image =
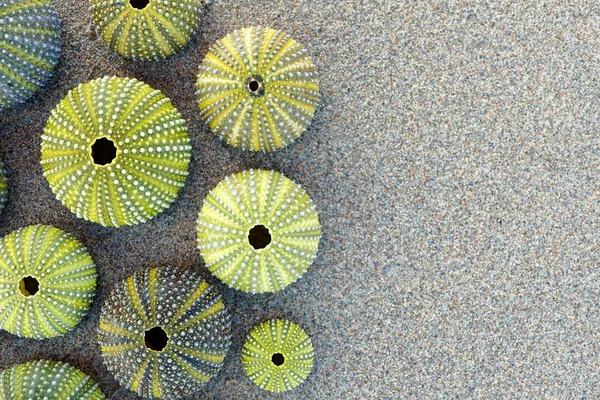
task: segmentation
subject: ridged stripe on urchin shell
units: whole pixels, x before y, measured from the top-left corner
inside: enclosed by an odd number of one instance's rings
[[[0,213],[1,213],[4,207],[7,200],[8,191],[7,178],[7,174],[3,163],[1,159],[0,161]]]
[[[159,91],[135,79],[111,77],[105,77],[80,85],[71,91],[52,112],[42,136],[42,154],[41,161],[44,174],[57,198],[79,217],[108,226],[122,226],[145,222],[170,206],[186,181],[191,153],[190,142],[185,121],[169,100]]]
[[[248,170],[225,178],[205,198],[197,223],[198,246],[208,269],[230,287],[252,293],[273,292],[278,291],[299,279],[306,271],[316,256],[321,233],[317,210],[307,193],[298,185],[278,172],[257,170]]]
[[[285,33],[262,27],[251,27],[232,32],[211,47],[202,64],[197,79],[197,92],[201,116],[218,136],[231,145],[245,150],[270,151],[287,145],[302,134],[313,117],[319,98],[319,83],[316,69],[306,49]]]
[[[42,86],[52,74],[60,56],[61,46],[60,20],[56,11],[50,0],[0,0],[0,112],[4,109],[27,100]]]
[[[254,328],[247,337],[242,350],[242,360],[243,366],[248,376],[255,384],[263,389],[273,392],[282,392],[290,390],[301,384],[310,374],[313,364],[314,354],[311,340],[304,330],[297,325],[287,320],[269,320]]]
[[[86,314],[95,293],[96,281],[96,270],[92,259],[83,245],[68,233],[52,226],[34,225],[13,232],[0,239],[0,327],[19,336],[33,338],[47,338],[62,335],[71,330]],[[28,287],[29,282],[38,283],[34,293]]]
[[[92,20],[97,32],[110,47],[114,51],[127,58],[141,61],[156,60],[166,57],[180,50],[187,43],[198,28],[202,12],[202,0],[152,0],[148,2],[138,1],[138,8],[131,6],[137,3],[130,0],[90,0],[90,9]]]
[[[178,268],[164,267],[138,272],[117,286],[109,296],[102,309],[98,337],[105,363],[120,384],[143,397],[164,398],[169,399],[189,395],[201,389],[222,367],[231,339],[229,314],[226,309],[217,288],[208,284],[198,275]],[[163,337],[154,338],[150,333],[162,330]]]
[[[48,400],[101,400],[105,398],[97,384],[87,375],[66,363],[43,360],[39,360],[17,365],[0,373],[0,400],[7,400],[41,399]]]

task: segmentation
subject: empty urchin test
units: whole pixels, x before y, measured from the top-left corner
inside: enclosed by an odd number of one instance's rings
[[[306,49],[285,33],[264,27],[250,27],[234,31],[212,46],[203,61],[197,77],[197,93],[201,116],[218,136],[232,146],[251,151],[271,151],[289,144],[302,134],[313,117],[319,98],[319,83],[316,69]]]
[[[116,287],[108,297],[101,311],[98,339],[106,366],[120,384],[143,397],[173,399],[197,393],[219,371],[222,366],[231,342],[230,317],[216,287],[210,285],[195,273],[172,267],[161,267],[137,272]]]
[[[169,207],[186,181],[191,153],[191,148],[185,121],[169,100],[159,91],[135,79],[112,77],[105,77],[81,85],[70,91],[53,111],[42,136],[41,161],[43,172],[57,198],[77,216],[107,226],[131,225],[147,221]]]
[[[178,51],[185,46],[197,29],[202,12],[202,0],[90,0],[90,9],[92,20],[97,32],[110,47],[114,51],[127,58],[140,61],[156,60],[165,58]]]
[[[0,111],[29,99],[47,80],[51,76],[60,56],[61,46],[61,40],[60,23],[58,15],[50,0],[0,0]]]

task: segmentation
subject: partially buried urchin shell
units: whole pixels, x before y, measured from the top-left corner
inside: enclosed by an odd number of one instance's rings
[[[305,48],[285,33],[262,27],[251,27],[234,31],[212,46],[202,63],[197,79],[197,92],[201,116],[218,136],[232,146],[255,151],[270,151],[287,145],[302,134],[313,117],[319,98],[319,82],[315,66]]]
[[[43,399],[48,400],[101,400],[105,398],[98,386],[89,376],[66,363],[43,360],[39,360],[17,365],[0,373],[0,399],[5,400]]]
[[[4,164],[0,159],[0,213],[1,213],[4,207],[7,200],[8,189],[7,180],[7,174],[4,168]]]
[[[0,111],[29,99],[47,80],[51,76],[60,56],[61,42],[60,21],[55,8],[49,0],[0,0]]]
[[[58,336],[69,332],[86,314],[95,293],[97,270],[85,247],[70,234],[52,226],[34,225],[15,231],[0,239],[0,328],[19,336],[38,339]]]
[[[140,61],[157,60],[168,56],[180,50],[187,43],[198,28],[202,11],[202,0],[90,0],[90,10],[93,23],[98,33],[109,45],[112,50],[127,58]]]
[[[248,377],[257,385],[263,389],[273,392],[284,392],[292,389],[303,383],[310,373],[313,365],[314,354],[311,340],[304,330],[290,321],[277,319],[266,321],[252,330],[244,343],[242,351],[242,363]]]
[[[170,206],[185,183],[191,154],[190,142],[185,121],[169,100],[159,91],[135,79],[112,77],[105,77],[80,85],[71,91],[52,112],[44,131],[41,147],[43,172],[57,198],[79,217],[108,226],[132,225],[146,221]]]
[[[253,293],[272,292],[279,291],[300,278],[306,271],[316,256],[321,233],[317,210],[307,193],[298,185],[278,172],[257,170],[249,170],[225,178],[206,197],[199,215],[197,224],[198,246],[208,269],[221,280],[233,288]]]
[[[230,317],[216,287],[209,285],[200,276],[177,268],[163,267],[138,272],[119,285],[109,296],[102,309],[98,337],[105,363],[120,384],[144,397],[173,399],[189,395],[201,389],[221,369],[231,341]]]

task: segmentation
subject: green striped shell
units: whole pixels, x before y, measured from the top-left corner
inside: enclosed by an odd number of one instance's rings
[[[34,225],[19,229],[0,239],[0,328],[19,336],[38,339],[59,336],[71,331],[87,312],[95,293],[96,281],[96,269],[92,260],[85,247],[70,234],[52,226]]]
[[[0,0],[0,111],[16,104],[25,102],[45,83],[52,74],[59,59],[61,48],[61,41],[60,22],[57,12],[50,0]]]
[[[317,210],[307,193],[298,185],[278,172],[257,170],[248,170],[225,178],[205,198],[197,223],[198,246],[208,269],[230,287],[251,293],[276,292],[294,282],[304,274],[316,256],[321,233]]]
[[[87,375],[66,363],[43,360],[39,360],[17,365],[0,373],[0,400],[101,400],[106,399],[96,383]]]
[[[231,341],[230,317],[216,287],[209,285],[198,275],[178,268],[162,267],[142,271],[135,274],[119,284],[109,296],[102,309],[98,334],[98,339],[106,366],[121,385],[144,397],[173,399],[192,394],[200,390],[221,369]]]
[[[232,32],[211,47],[202,63],[197,78],[197,93],[201,116],[218,136],[232,146],[251,151],[269,151],[288,145],[303,133],[314,115],[319,98],[319,83],[316,69],[306,49],[285,33],[262,27],[251,27]]]
[[[108,226],[132,225],[146,221],[170,206],[185,183],[191,154],[191,148],[185,121],[169,100],[159,91],[135,79],[112,77],[105,77],[80,85],[71,91],[52,112],[42,136],[41,161],[43,172],[57,198],[79,217]]]
[[[8,191],[7,178],[7,174],[4,168],[4,164],[0,159],[0,213],[1,213],[6,203],[7,199]]]
[[[242,351],[242,363],[248,377],[260,388],[273,392],[283,392],[293,389],[305,381],[312,369],[314,356],[313,348],[310,338],[303,329],[290,321],[277,319],[264,322],[252,330],[246,339]]]
[[[141,61],[156,60],[164,58],[180,50],[187,43],[198,28],[202,11],[202,0],[90,0],[90,10],[93,23],[99,36],[109,44],[110,48],[124,57]]]

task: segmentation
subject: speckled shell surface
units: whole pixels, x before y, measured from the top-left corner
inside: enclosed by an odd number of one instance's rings
[[[7,173],[4,167],[2,160],[0,160],[0,214],[2,211],[7,201],[8,191],[7,177]]]
[[[231,342],[230,316],[216,287],[210,285],[195,273],[172,267],[161,267],[138,272],[118,285],[109,296],[102,309],[98,334],[98,340],[106,366],[120,384],[143,397],[173,399],[195,393],[220,371]],[[152,350],[145,345],[145,332],[158,326],[164,329],[169,339],[165,348],[161,351]]]
[[[57,198],[79,217],[108,226],[132,225],[146,221],[170,206],[185,183],[191,154],[191,148],[185,121],[169,100],[159,91],[135,79],[112,77],[105,77],[80,85],[71,91],[52,112],[42,136],[41,161],[43,172]],[[97,139],[110,139],[116,148],[116,157],[110,164],[100,165],[94,162],[91,150]]]
[[[59,59],[61,48],[61,40],[60,21],[55,8],[50,0],[0,0],[0,111],[16,104],[25,102],[45,83],[52,74]]]
[[[214,133],[231,145],[245,150],[260,151],[271,151],[289,144],[302,134],[313,117],[319,100],[319,84],[317,71],[306,49],[285,33],[264,27],[250,27],[232,32],[220,41],[211,46],[201,65],[197,78],[197,93],[201,116],[208,124]],[[251,92],[248,87],[248,80],[253,77],[259,77],[263,85],[259,91]]]
[[[198,247],[209,270],[230,287],[252,293],[273,292],[281,290],[301,277],[312,263],[317,253],[321,232],[317,210],[307,193],[298,185],[278,172],[259,170],[248,170],[227,177],[216,186],[205,198],[197,223]],[[249,243],[249,231],[257,225],[262,225],[270,231],[271,241],[265,248],[256,249]]]

